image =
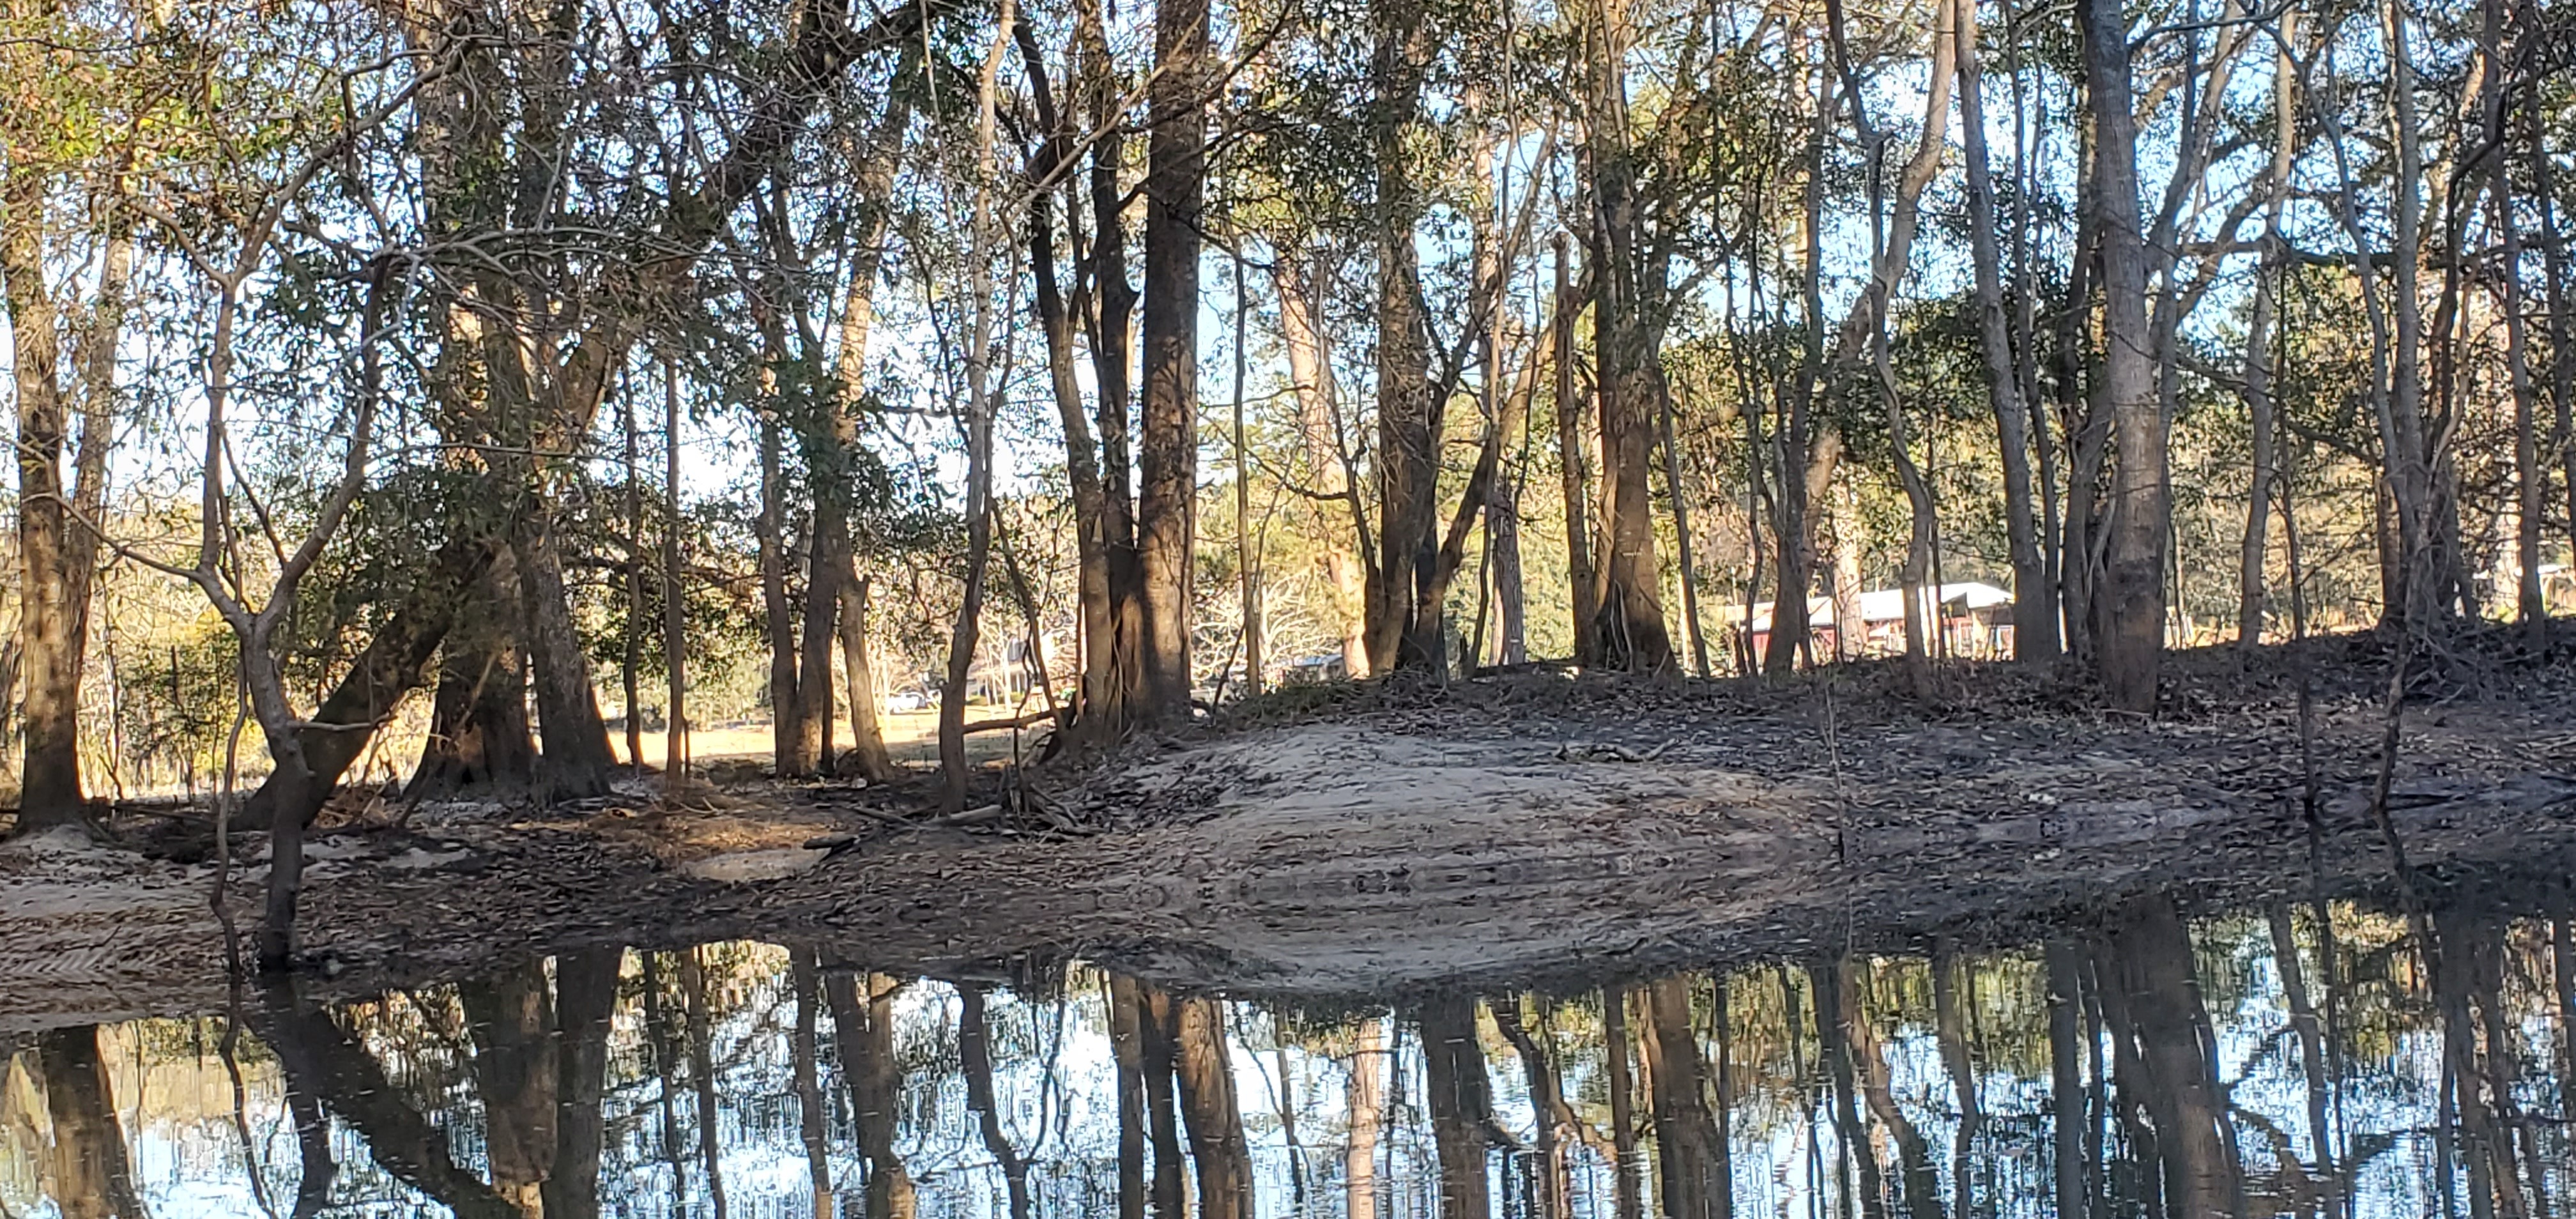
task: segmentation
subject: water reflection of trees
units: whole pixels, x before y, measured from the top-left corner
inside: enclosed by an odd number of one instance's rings
[[[559,1219],[628,1214],[1264,1216],[1683,1219],[1739,1214],[1831,1219],[1953,1219],[2052,1214],[2098,1219],[2290,1214],[2326,1219],[2392,1214],[2541,1219],[2570,1205],[2571,973],[2568,924],[2453,905],[2421,918],[2310,903],[2188,923],[2170,900],[2147,898],[2023,950],[1866,955],[1659,977],[1586,993],[1413,995],[1387,1006],[1236,1002],[1180,994],[1077,963],[950,982],[876,975],[826,954],[733,943],[676,952],[582,951],[332,1010],[279,994],[250,999],[234,1039],[224,1017],[49,1032],[16,1050],[0,1093],[0,1199],[17,1215],[50,1198],[65,1218],[141,1214],[160,1197],[238,1197],[242,1213],[403,1212],[427,1199],[459,1215]]]

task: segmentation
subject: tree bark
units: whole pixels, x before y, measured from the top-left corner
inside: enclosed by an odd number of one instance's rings
[[[1552,359],[1554,375],[1553,409],[1555,414],[1569,562],[1575,663],[1587,667],[1597,662],[1591,625],[1598,614],[1587,512],[1586,446],[1581,425],[1583,412],[1576,406],[1573,370],[1573,328],[1582,308],[1569,281],[1568,239],[1562,231],[1554,237],[1556,330]]]
[[[1430,378],[1427,321],[1424,316],[1416,232],[1425,202],[1412,172],[1409,136],[1419,122],[1429,39],[1422,0],[1373,0],[1371,10],[1376,42],[1371,68],[1370,132],[1376,187],[1373,216],[1378,267],[1376,368],[1379,436],[1376,456],[1380,528],[1376,565],[1369,574],[1368,637],[1371,671],[1430,664],[1433,657],[1410,654],[1405,641],[1423,642],[1416,625],[1426,617],[1436,624],[1444,606],[1424,603],[1418,578],[1431,563],[1443,407]]]
[[[2289,53],[2276,55],[2274,78],[2274,141],[2267,188],[2264,248],[2249,320],[2243,394],[2249,411],[2253,452],[2248,514],[2240,551],[2239,576],[2238,645],[2247,653],[2261,641],[2266,605],[2267,528],[2277,467],[2276,408],[2272,393],[2272,332],[2277,326],[2278,299],[2288,263],[2281,227],[2296,150],[2296,70]],[[2286,42],[2296,38],[2296,13],[2284,12],[2280,17],[2280,37]]]
[[[17,409],[16,451],[20,582],[19,666],[24,679],[21,718],[24,739],[17,825],[22,832],[85,822],[78,762],[78,649],[67,559],[67,495],[62,461],[67,421],[60,377],[60,337],[56,303],[45,277],[43,222],[51,174],[19,149],[0,188],[0,204],[12,219],[0,229],[0,273],[10,314]]]
[[[2094,135],[2093,178],[2104,292],[2103,393],[2116,447],[2107,556],[2102,579],[2097,665],[2109,702],[2123,711],[2152,712],[2156,705],[2164,639],[2166,551],[2170,534],[2170,490],[2165,466],[2169,423],[2158,405],[2154,341],[2147,310],[2147,250],[2141,226],[2130,49],[2124,8],[2115,0],[2084,0],[2079,6],[2086,70],[2086,97]]]
[[[548,799],[578,799],[607,793],[615,767],[591,678],[586,652],[572,618],[563,576],[553,508],[548,503],[527,515],[513,549],[520,559],[519,580],[527,622],[526,642],[537,708],[540,745],[539,778]]]
[[[1600,661],[1610,668],[1664,675],[1677,666],[1660,599],[1661,575],[1656,556],[1650,480],[1661,379],[1654,323],[1640,295],[1646,277],[1661,270],[1640,267],[1635,196],[1637,173],[1628,141],[1627,56],[1634,33],[1626,0],[1593,0],[1587,32],[1586,163],[1593,212],[1596,361],[1602,444],[1606,550],[1595,582],[1601,605],[1592,629]]]
[[[2227,1122],[2225,1103],[2206,1039],[2207,1015],[2201,1008],[2192,943],[2170,899],[2157,898],[2131,904],[2111,943],[2145,1078],[2137,1081],[2153,1120],[2156,1147],[2164,1165],[2164,1189],[2168,1202],[2183,1219],[2205,1219],[2242,1212],[2243,1184]]]
[[[1030,1203],[1027,1163],[1007,1137],[1001,1123],[995,1093],[990,1030],[987,1025],[984,991],[970,984],[959,989],[961,1004],[958,1031],[960,1072],[966,1080],[968,1112],[976,1119],[982,1141],[1005,1177],[1010,1219],[1029,1219]]]
[[[780,442],[776,419],[764,416],[759,423],[760,513],[755,530],[768,657],[768,680],[772,719],[773,773],[783,779],[812,773],[812,757],[804,749],[805,704],[799,693],[798,630],[789,599]]]
[[[1149,135],[1141,328],[1143,388],[1139,444],[1137,530],[1145,619],[1144,680],[1151,717],[1187,719],[1193,684],[1191,648],[1197,457],[1199,267],[1204,185],[1205,114],[1211,10],[1207,0],[1156,0],[1156,66],[1149,90]]]
[[[1382,1016],[1373,1013],[1360,1019],[1352,1051],[1347,1109],[1348,1131],[1344,1155],[1345,1219],[1378,1219],[1379,1187],[1376,1159],[1380,1127],[1383,1121],[1384,1089],[1388,1053]]]
[[[1371,676],[1365,626],[1367,589],[1362,561],[1350,539],[1366,531],[1365,514],[1355,496],[1343,438],[1337,388],[1331,366],[1331,345],[1325,327],[1321,301],[1326,285],[1319,253],[1283,251],[1273,262],[1273,288],[1280,301],[1283,346],[1299,407],[1299,433],[1309,470],[1310,488],[1323,518],[1321,548],[1325,580],[1330,589],[1345,671],[1354,680]],[[1331,515],[1337,508],[1349,511],[1351,534],[1336,526]]]
[[[2059,653],[2056,619],[2034,508],[2030,447],[2032,411],[2024,399],[2026,384],[2020,377],[2003,299],[1997,219],[1986,136],[1977,9],[1975,0],[1955,0],[1953,5],[1956,70],[1980,350],[1984,357],[1990,402],[1996,419],[2003,479],[2006,534],[2014,581],[2014,659],[2025,662],[2045,662]],[[2016,290],[2027,294],[2031,285],[2020,282]]]

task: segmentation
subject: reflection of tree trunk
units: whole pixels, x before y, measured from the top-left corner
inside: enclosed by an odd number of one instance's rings
[[[1441,1208],[1443,1219],[1481,1219],[1491,1213],[1486,1167],[1486,1128],[1492,1120],[1486,1062],[1476,1036],[1475,1001],[1462,996],[1446,995],[1424,1002],[1417,1016],[1426,1065],[1425,1078],[1433,1136],[1439,1165]]]
[[[445,1133],[406,1103],[378,1064],[325,1013],[303,1007],[284,992],[265,993],[261,1039],[276,1056],[291,1090],[315,1096],[359,1134],[371,1159],[397,1179],[431,1197],[461,1219],[521,1219],[519,1209],[454,1160]]]
[[[2468,1170],[2472,1219],[2519,1219],[2525,1212],[2513,1147],[2510,1119],[2512,1073],[2508,1050],[2502,1053],[2504,1028],[2498,1013],[2500,927],[2490,920],[2441,910],[2433,915],[2434,938],[2426,947],[2433,969],[2436,1006],[2441,1018],[2446,1070],[2455,1092],[2459,1150]],[[2480,1044],[2481,1026],[2472,1004],[2486,1013],[2484,1052]]]
[[[1628,995],[1624,988],[1610,988],[1602,991],[1603,1031],[1606,1052],[1612,1138],[1615,1155],[1615,1181],[1618,1219],[1639,1219],[1643,1210],[1641,1183],[1638,1176],[1638,1156],[1626,1008]]]
[[[542,1193],[545,1219],[596,1219],[599,1213],[598,1193],[604,1137],[603,1105],[608,1070],[608,1049],[624,953],[621,949],[596,947],[558,955],[555,968],[558,1077],[555,1124],[556,1141],[553,1168]]]
[[[791,1045],[792,1072],[799,1105],[799,1133],[807,1161],[814,1215],[821,1219],[835,1213],[826,1128],[826,1107],[819,1083],[817,989],[820,981],[817,960],[809,950],[798,950],[792,956],[792,975],[795,988],[795,1021]]]
[[[712,1017],[708,1000],[708,986],[700,959],[700,949],[693,947],[679,956],[679,979],[682,986],[690,1071],[695,1091],[695,1115],[702,1165],[716,1219],[725,1219],[728,1209],[720,1162],[721,1108],[714,1077],[712,1046]]]
[[[960,1068],[966,1083],[968,1108],[976,1119],[986,1151],[993,1156],[1005,1177],[1012,1219],[1028,1219],[1029,1203],[1026,1163],[1008,1138],[1000,1122],[993,1080],[993,1065],[984,993],[979,986],[960,985],[961,1012],[958,1027]]]
[[[1915,1219],[1938,1219],[1940,1212],[1937,1177],[1925,1138],[1894,1100],[1890,1070],[1865,1005],[1870,965],[1865,958],[1846,963],[1842,969],[1842,1026],[1861,1091],[1873,1116],[1890,1134],[1898,1152],[1903,1207]]]
[[[551,1175],[556,1142],[557,1072],[552,1006],[541,962],[531,961],[499,976],[460,985],[457,993],[475,1043],[473,1074],[484,1106],[488,1167],[495,1191],[532,1219],[543,1214],[542,1187]]]
[[[896,1112],[902,1079],[895,1053],[892,999],[901,984],[885,976],[836,970],[825,975],[823,992],[832,1017],[845,1086],[849,1091],[857,1139],[866,1168],[866,1216],[870,1219],[911,1219],[915,1211],[915,1192],[904,1163],[894,1149]]]
[[[2551,923],[2553,967],[2559,1037],[2559,1079],[2562,1115],[2576,1115],[2576,929],[2570,928],[2576,921],[2563,915]]]
[[[1181,1151],[1179,1122],[1173,1090],[1176,1051],[1173,1004],[1169,996],[1150,986],[1136,982],[1142,1095],[1154,1162],[1152,1189],[1153,1207],[1158,1219],[1181,1219],[1187,1207],[1186,1165]]]
[[[1845,982],[1846,962],[1836,961],[1811,968],[1811,986],[1815,999],[1820,1046],[1828,1062],[1833,1088],[1833,1120],[1843,1155],[1851,1160],[1858,1172],[1861,1213],[1869,1219],[1884,1219],[1887,1210],[1877,1153],[1860,1119],[1855,1101],[1854,1042],[1867,1035],[1854,1033],[1855,1016],[1844,1009],[1856,1006]]]
[[[1732,1213],[1731,1167],[1728,1151],[1704,1096],[1705,1065],[1691,1019],[1691,986],[1687,977],[1676,975],[1649,984],[1645,990],[1647,1018],[1642,1044],[1649,1081],[1652,1118],[1660,1150],[1660,1190],[1663,1213],[1670,1219],[1724,1219]]]
[[[2332,1131],[2327,1119],[2329,1093],[2321,1024],[2307,988],[2304,970],[2287,905],[2274,903],[2267,912],[2276,969],[2280,977],[2299,1045],[2300,1062],[2306,1085],[2310,1141],[2315,1150],[2318,1177],[2331,1181],[2334,1177],[2336,1156],[2330,1142]]]
[[[1953,1212],[1963,1217],[1971,1213],[1970,1171],[1974,1144],[1983,1123],[1976,1074],[1968,1039],[1967,1020],[1957,982],[1967,971],[1946,949],[1936,949],[1931,962],[1936,1012],[1936,1036],[1951,1083],[1959,1114],[1953,1149]]]
[[[1143,1056],[1143,1003],[1135,980],[1112,974],[1107,979],[1109,1026],[1118,1087],[1119,1171],[1119,1212],[1121,1219],[1142,1219],[1146,1206],[1145,1147],[1146,1143],[1146,1107]]]
[[[2054,1200],[2056,1213],[2067,1219],[2091,1214],[2093,1200],[2085,1183],[2084,1133],[2087,1128],[2083,1069],[2079,1059],[2081,990],[2080,965],[2074,945],[2055,939],[2045,947],[2052,1074],[2051,1117],[2054,1146]]]
[[[2166,1195],[2178,1219],[2195,1219],[2236,1213],[2242,1198],[2239,1170],[2203,1028],[2208,1020],[2201,1003],[2191,941],[2169,896],[2132,902],[2112,944],[2125,1005],[2145,1076],[2140,1082],[2156,1128],[2155,1143],[2163,1163]]]
[[[1196,997],[1173,1002],[1174,1063],[1192,1154],[1196,1162],[1202,1219],[1242,1219],[1252,1214],[1251,1175],[1247,1147],[1229,1064],[1222,1008],[1214,998]]]
[[[307,1219],[320,1213],[329,1202],[338,1167],[332,1156],[329,1119],[319,1099],[291,1077],[285,1083],[285,1100],[297,1134],[300,1164],[300,1171],[293,1213],[294,1219]]]
[[[661,1152],[672,1176],[674,1206],[685,1207],[688,1176],[683,1156],[683,1141],[675,1103],[679,1035],[673,1026],[665,996],[661,964],[663,953],[642,953],[641,967],[646,1040],[650,1051],[656,1084],[656,1102]]]
[[[1383,1022],[1372,1014],[1359,1023],[1351,1061],[1351,1076],[1348,1088],[1348,1132],[1345,1159],[1346,1201],[1346,1219],[1376,1219],[1378,1210],[1377,1149],[1382,1113],[1386,1047]]]
[[[143,1212],[135,1195],[126,1148],[94,1027],[50,1030],[39,1038],[37,1056],[52,1126],[55,1199],[65,1219],[141,1219]]]
[[[1537,1129],[1540,1219],[1563,1219],[1570,1214],[1566,1158],[1562,1141],[1565,1133],[1577,1128],[1577,1119],[1563,1097],[1551,1045],[1543,1044],[1522,1025],[1518,999],[1507,999],[1489,1005],[1497,1026],[1521,1058]]]

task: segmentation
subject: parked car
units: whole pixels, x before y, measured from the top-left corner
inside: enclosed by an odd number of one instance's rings
[[[913,689],[894,692],[887,698],[886,706],[889,713],[908,713],[933,709],[937,704],[935,697],[923,690]]]

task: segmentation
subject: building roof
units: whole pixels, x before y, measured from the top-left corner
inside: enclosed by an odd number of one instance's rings
[[[1940,585],[1939,603],[1951,612],[1979,610],[2013,603],[2011,592],[1980,582],[1958,582]],[[1873,624],[1901,621],[1904,616],[1905,592],[1901,587],[1863,591],[1856,600],[1861,620]],[[1833,600],[1829,597],[1810,598],[1808,616],[1811,624],[1830,624],[1833,616]],[[1754,604],[1752,630],[1758,632],[1770,630],[1774,602],[1765,601]]]

